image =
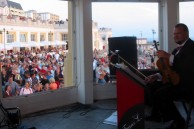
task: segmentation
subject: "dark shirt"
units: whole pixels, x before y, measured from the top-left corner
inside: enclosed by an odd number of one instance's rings
[[[43,86],[44,85],[47,83],[49,83],[49,80],[48,79],[44,79],[42,78],[40,82]]]
[[[184,45],[180,50],[179,53],[174,56],[173,65],[172,69],[177,72],[180,77],[180,85],[185,88],[185,89],[190,90],[194,92],[194,79],[193,75],[194,71],[194,42],[190,39],[188,39],[186,43]]]
[[[12,93],[11,92],[7,93],[6,90],[3,95],[4,98],[9,97],[13,96],[12,95]]]
[[[37,83],[38,85],[38,79],[36,77],[32,78],[31,76],[32,82],[32,86],[36,85]]]

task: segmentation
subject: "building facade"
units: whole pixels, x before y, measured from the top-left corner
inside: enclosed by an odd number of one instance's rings
[[[35,10],[24,11],[19,3],[14,2],[6,0],[0,0],[0,51],[4,50],[5,51],[21,47],[29,47],[27,48],[49,45],[62,45],[67,44],[68,24],[68,20],[60,20],[60,18],[58,15],[47,12],[39,13]],[[112,37],[112,33],[111,29],[105,28],[101,29],[98,28],[98,24],[95,22],[93,22],[93,49],[101,50],[104,49],[108,50],[108,37]]]

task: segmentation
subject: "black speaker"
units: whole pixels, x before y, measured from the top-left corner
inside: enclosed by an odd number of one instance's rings
[[[109,55],[112,55],[112,52],[117,52],[119,56],[123,58],[123,59],[129,63],[134,67],[137,69],[137,48],[136,39],[137,41],[136,37],[110,37],[112,38],[108,38],[109,50]],[[112,56],[111,61],[113,63],[119,63],[119,58],[118,60],[117,56]],[[110,75],[114,75],[116,74],[116,70],[110,66]]]

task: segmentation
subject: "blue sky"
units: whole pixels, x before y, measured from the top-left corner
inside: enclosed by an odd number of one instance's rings
[[[153,35],[152,31],[153,29],[157,32],[155,33],[154,37],[158,37],[158,4],[156,3],[133,3],[135,2],[129,3],[119,3],[117,2],[113,3],[109,3],[111,2],[105,3],[106,2],[100,3],[96,2],[92,4],[92,17],[93,21],[98,22],[99,29],[101,27],[103,27],[112,28],[113,34],[113,36],[132,36],[149,38],[153,38]],[[37,10],[37,12],[49,12],[60,15],[61,19],[66,19],[68,14],[67,11],[67,2],[58,0],[11,0],[20,3],[25,11],[30,10]],[[190,36],[194,38],[194,13],[193,15],[194,9],[194,2],[181,2],[180,7],[180,22],[187,24],[190,30]]]
[[[93,20],[98,22],[100,27],[108,27],[112,28],[113,34],[113,36],[134,36],[139,37],[148,38],[153,41],[153,37],[152,29],[156,30],[156,35],[155,33],[154,38],[159,36],[158,35],[158,4],[156,3],[115,3],[101,3],[95,2],[97,3],[93,3]],[[194,13],[193,15],[194,9],[194,2],[181,2],[180,5],[180,22],[187,24],[189,28],[191,37],[194,37]]]
[[[60,15],[61,18],[62,16],[62,19],[66,19],[68,15],[68,9],[65,7],[67,7],[67,3],[66,1],[54,0],[11,0],[9,1],[13,1],[19,3],[20,3],[24,11],[32,10],[36,10],[38,12],[49,12]]]
[[[191,36],[194,41],[194,12],[193,14],[194,10],[194,2],[181,2],[180,7],[180,22],[184,23],[188,26],[190,33],[190,38]]]
[[[94,21],[98,21],[99,26],[105,27],[112,28],[113,34],[113,36],[132,36],[141,37],[153,37],[152,30],[152,29],[157,30],[158,30],[158,24],[157,26],[158,20],[158,15],[157,8],[158,4],[154,3],[151,4],[145,3],[99,3],[94,3],[93,6],[93,19]]]

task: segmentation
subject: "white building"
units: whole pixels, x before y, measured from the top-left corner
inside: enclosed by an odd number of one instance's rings
[[[45,13],[38,13],[38,14],[40,18],[40,20],[45,21],[54,21],[52,22],[57,21],[59,21],[59,16],[48,12],[43,12]]]
[[[10,18],[14,16],[21,16],[22,18],[24,15],[25,17],[24,12],[21,5],[18,3],[7,0],[0,0],[0,15],[5,15],[10,17]]]
[[[4,50],[4,51],[21,47],[36,47],[46,45],[53,45],[66,44],[68,31],[68,20],[62,21],[64,20],[58,20],[60,19],[58,15],[47,12],[39,13],[35,10],[24,11],[19,3],[13,2],[6,0],[0,0],[0,34],[0,50]],[[93,22],[93,49],[101,50],[103,49],[108,50],[108,37],[112,37],[112,33],[111,29],[107,28],[98,28],[98,24],[95,22]]]

